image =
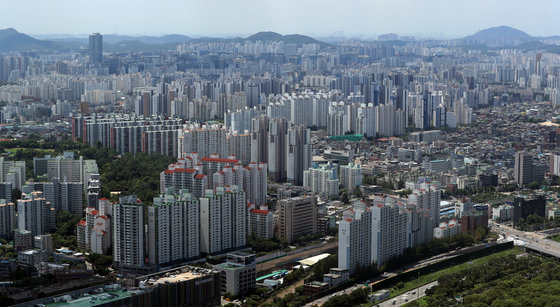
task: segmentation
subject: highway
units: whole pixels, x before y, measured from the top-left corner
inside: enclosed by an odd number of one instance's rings
[[[385,273],[384,275],[375,277],[373,280],[368,281],[368,286],[371,288],[375,283],[380,281],[386,278],[391,277],[397,274],[397,272],[404,272],[426,266],[445,259],[451,257],[465,253],[488,245],[488,243],[484,243],[476,246],[466,247],[461,249],[440,254],[427,259],[412,263],[408,264]],[[356,289],[363,286],[362,284],[355,284],[350,287],[345,289],[321,298],[319,298],[305,305],[306,306],[320,306],[333,296],[351,292]]]
[[[358,288],[366,287],[362,284],[357,284],[345,289],[326,296],[322,297],[311,302],[305,305],[307,307],[316,306],[320,306],[322,305],[332,297],[344,294],[349,294],[355,290],[360,289]]]
[[[560,243],[552,240],[546,239],[547,235],[540,232],[527,232],[521,231],[505,225],[496,223],[493,221],[489,221],[489,226],[491,230],[504,236],[504,239],[513,240],[516,245],[522,245],[535,250],[552,255],[556,257],[560,258]]]
[[[433,286],[437,285],[438,281],[434,281],[434,282],[427,284],[415,289],[411,290],[407,292],[385,301],[379,304],[374,306],[384,307],[401,306],[418,299],[425,296],[425,291]]]

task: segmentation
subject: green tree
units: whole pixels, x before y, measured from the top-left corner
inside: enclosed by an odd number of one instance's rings
[[[534,190],[540,188],[540,186],[541,186],[539,182],[535,181],[532,182],[527,185],[528,190],[529,189],[530,189]]]
[[[349,197],[347,193],[345,192],[343,192],[341,197],[341,201],[346,204],[349,204]]]

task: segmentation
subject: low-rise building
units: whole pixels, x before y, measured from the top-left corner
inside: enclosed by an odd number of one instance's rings
[[[513,206],[509,205],[503,205],[496,207],[492,208],[492,218],[493,220],[504,221],[508,221],[512,219],[513,217]]]
[[[26,230],[16,229],[14,232],[14,246],[17,252],[22,251],[28,250],[33,248],[33,236],[31,232],[32,231]]]
[[[328,283],[331,288],[340,286],[348,282],[350,277],[350,273],[349,270],[338,268],[331,268],[329,273],[323,275],[323,282]]]
[[[444,222],[440,223],[439,227],[434,228],[433,233],[433,237],[437,239],[452,237],[461,233],[461,225],[455,220],[451,220],[448,222]]]
[[[469,212],[464,212],[461,218],[461,233],[465,234],[476,229],[478,226],[488,227],[488,210],[474,210]]]
[[[304,293],[307,295],[313,295],[318,294],[325,291],[329,289],[329,283],[317,281],[315,281],[308,283],[304,284]]]
[[[226,262],[215,266],[214,269],[222,272],[221,281],[221,294],[229,293],[236,295],[242,295],[246,293],[251,289],[256,288],[256,264],[255,255],[243,252],[228,253]]]
[[[42,254],[39,250],[32,249],[18,252],[18,265],[26,267],[33,267],[38,266],[40,262],[44,261],[43,256],[43,252]]]

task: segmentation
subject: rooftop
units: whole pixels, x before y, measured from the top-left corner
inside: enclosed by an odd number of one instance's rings
[[[65,306],[80,307],[86,307],[99,305],[117,301],[124,298],[131,296],[131,292],[120,289],[116,291],[108,291],[101,293],[92,295],[88,295],[74,299],[66,301],[55,303],[46,304],[46,306],[51,307]]]
[[[138,279],[142,285],[143,282],[145,284],[143,285],[148,287],[166,283],[175,283],[189,280],[194,279],[208,275],[214,272],[213,270],[195,267],[188,266],[184,266],[174,269],[144,276]]]

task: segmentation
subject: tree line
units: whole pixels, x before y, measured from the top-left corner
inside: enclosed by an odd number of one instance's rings
[[[438,285],[426,291],[427,296],[425,300],[428,306],[445,306],[456,305],[461,302],[466,305],[476,306],[556,306],[560,299],[560,264],[554,260],[533,256],[517,257],[513,254],[499,257],[492,258],[488,263],[471,267],[455,274],[445,275],[438,279]]]

